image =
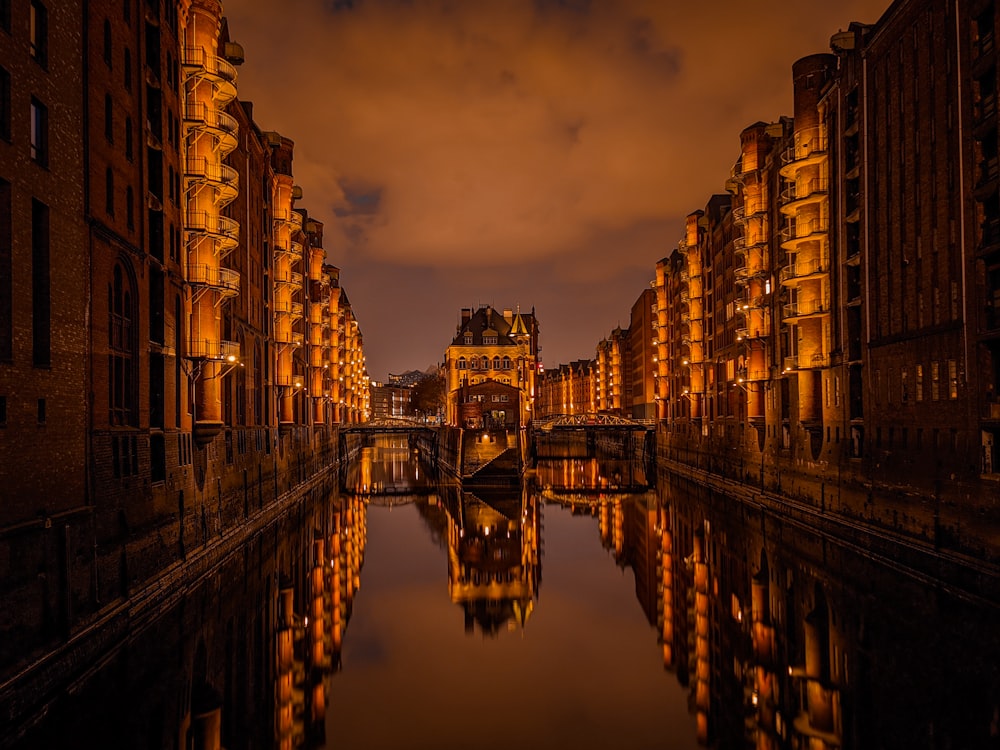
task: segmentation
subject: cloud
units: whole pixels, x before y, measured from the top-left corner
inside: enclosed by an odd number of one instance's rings
[[[645,265],[651,277],[655,262],[677,243],[684,216],[719,192],[738,153],[740,129],[757,120],[771,121],[791,111],[791,63],[802,55],[827,51],[829,36],[853,20],[874,21],[888,0],[854,0],[838,4],[788,3],[779,0],[678,4],[654,0],[337,0],[285,0],[280,11],[253,0],[225,0],[232,36],[244,44],[248,58],[240,74],[240,96],[256,101],[256,118],[296,140],[295,179],[306,189],[302,203],[325,222],[327,255],[348,270],[351,262],[465,269],[471,275],[504,266],[522,276],[537,263],[570,263],[567,272],[581,283],[598,282],[608,262]],[[629,298],[608,302],[626,313],[641,286]],[[591,356],[594,341],[571,358]]]

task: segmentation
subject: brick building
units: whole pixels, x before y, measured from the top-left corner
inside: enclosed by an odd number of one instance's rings
[[[294,184],[292,140],[255,124],[252,105],[237,98],[237,71],[245,52],[231,37],[218,0],[30,1],[0,4],[0,456],[0,561],[0,595],[14,606],[0,620],[0,673],[6,674],[71,634],[105,607],[121,601],[245,524],[248,518],[318,482],[336,459],[335,425],[366,420],[369,408],[363,338],[336,268],[326,263],[322,224],[301,207],[302,191]]]
[[[792,65],[794,116],[751,125],[740,134],[740,154],[723,194],[690,216],[677,252],[658,263],[656,288],[659,333],[658,391],[667,453],[745,477],[753,466],[755,481],[774,486],[796,481],[799,493],[818,494],[824,481],[892,491],[905,487],[936,496],[947,495],[982,512],[998,511],[996,494],[980,481],[997,475],[996,442],[1000,423],[993,287],[1000,211],[997,162],[995,2],[972,0],[951,5],[912,0],[896,2],[874,25],[855,24],[831,37],[831,53],[806,56]]]

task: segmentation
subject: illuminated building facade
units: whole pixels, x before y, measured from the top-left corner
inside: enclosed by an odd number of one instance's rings
[[[629,387],[625,394],[626,416],[635,419],[654,419],[656,415],[655,410],[656,388],[655,383],[655,364],[658,356],[657,325],[657,306],[655,288],[646,288],[632,305],[628,335],[628,359],[624,366],[630,370],[629,379]]]
[[[545,417],[566,414],[572,415],[577,414],[596,413],[596,369],[594,360],[579,360],[566,364],[561,364],[557,368],[545,371],[539,378],[536,400],[537,417]]]
[[[18,616],[3,624],[0,667],[5,671],[62,641],[97,613],[157,580],[159,574],[212,547],[269,504],[283,502],[336,462],[335,424],[365,420],[369,406],[361,332],[333,267],[324,265],[323,226],[297,205],[302,193],[293,183],[291,140],[256,126],[250,104],[237,98],[237,70],[244,49],[232,39],[218,0],[54,2],[31,0],[0,14],[0,77],[11,85],[10,123],[0,121],[0,301],[0,396],[0,478],[10,498],[0,509],[0,556],[13,562],[4,573],[8,594],[26,602]],[[53,583],[40,590],[35,581],[40,574]]]
[[[470,308],[462,309],[456,335],[446,352],[445,359],[447,398],[447,424],[458,426],[461,422],[460,406],[462,401],[461,388],[493,380],[520,390],[519,424],[524,425],[532,418],[536,392],[536,380],[539,368],[538,324],[534,314],[505,309],[502,314],[489,305],[474,311]]]
[[[977,1],[944,6],[921,0],[894,3],[875,25],[854,24],[831,37],[831,53],[807,56],[793,64],[794,116],[749,126],[740,134],[740,152],[724,195],[714,196],[704,209],[690,215],[677,251],[658,263],[656,286],[659,360],[656,367],[663,454],[688,450],[688,460],[743,479],[754,466],[752,482],[774,489],[792,477],[802,493],[820,498],[822,486],[845,481],[889,489],[901,483],[966,505],[973,496],[983,512],[998,512],[993,484],[981,482],[996,475],[998,365],[993,305],[1000,218],[997,161],[996,3]]]
[[[597,413],[625,416],[624,399],[630,388],[631,370],[626,364],[628,360],[628,332],[619,326],[597,344],[595,360],[597,372],[596,395]]]

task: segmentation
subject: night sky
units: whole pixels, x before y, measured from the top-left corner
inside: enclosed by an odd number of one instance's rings
[[[247,52],[238,80],[240,99],[253,102],[257,125],[295,140],[294,180],[305,190],[299,205],[324,222],[327,260],[337,266],[363,332],[369,373],[374,379],[439,363],[456,330],[460,308],[486,304],[537,310],[545,367],[593,356],[596,343],[617,325],[628,327],[631,304],[654,277],[655,263],[676,247],[686,214],[702,207],[712,193],[720,192],[739,151],[739,131],[754,122],[791,114],[791,64],[804,55],[829,52],[829,38],[852,21],[875,22],[889,0],[708,2],[681,4],[666,0],[287,0],[279,4],[254,0],[223,0],[231,35]]]

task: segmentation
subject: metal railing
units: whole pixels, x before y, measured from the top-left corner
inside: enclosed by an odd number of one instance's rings
[[[217,290],[228,296],[238,294],[240,286],[240,274],[236,271],[226,268],[205,264],[188,264],[187,280],[190,284],[206,286]]]
[[[182,64],[185,68],[194,69],[201,69],[212,75],[217,76],[229,82],[234,83],[237,76],[236,67],[226,59],[214,54],[206,52],[205,48],[197,47],[187,47],[183,49]]]
[[[206,359],[220,361],[237,362],[240,357],[240,343],[225,340],[203,339],[188,339],[186,342],[185,356],[194,359]]]

